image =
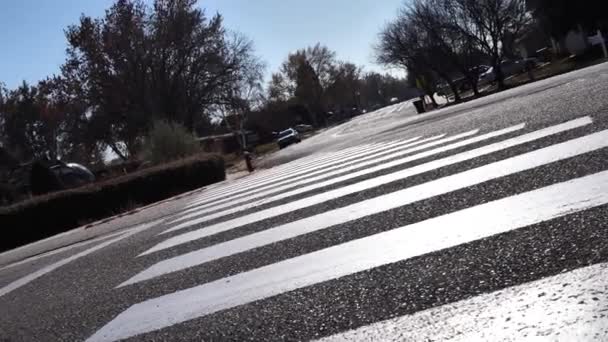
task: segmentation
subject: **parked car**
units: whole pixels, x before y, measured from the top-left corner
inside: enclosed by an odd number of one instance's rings
[[[61,162],[57,164],[50,167],[50,169],[60,180],[62,184],[65,188],[73,188],[81,186],[95,181],[95,176],[89,169],[82,165],[75,163],[63,163]]]
[[[479,75],[484,73],[489,69],[492,67],[485,65],[479,65],[469,69],[470,72],[474,73]]]
[[[313,130],[313,126],[304,124],[300,124],[298,126],[297,124],[294,128],[299,134],[309,132]]]
[[[525,58],[527,59],[513,60],[506,60],[501,62],[501,69],[505,78],[511,76],[516,75],[522,73],[527,70],[533,68],[537,65],[538,61],[536,58]],[[486,71],[479,76],[479,84],[495,83],[496,77],[493,67],[489,67]]]
[[[298,131],[292,128],[289,128],[289,129],[282,131],[278,134],[277,143],[280,149],[282,149],[292,144],[301,142],[301,140]]]

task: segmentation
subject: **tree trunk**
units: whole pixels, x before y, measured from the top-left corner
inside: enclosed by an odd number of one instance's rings
[[[458,103],[462,101],[462,100],[459,93],[458,88],[454,82],[450,81],[452,80],[446,77],[445,79],[454,95],[455,102]]]
[[[124,161],[127,161],[128,158],[124,155],[116,145],[115,143],[109,143],[108,145],[115,154]]]
[[[504,75],[500,67],[498,67],[495,71],[496,78],[498,90],[502,90],[506,89],[506,86],[504,82]]]
[[[498,63],[498,59],[495,59],[494,65],[493,65],[496,82],[497,82],[498,90],[503,90],[507,87],[506,86],[504,82],[504,74],[501,67],[499,61]]]
[[[311,108],[313,107],[309,105],[305,105],[306,110],[307,109],[309,117],[310,117],[313,127],[317,128],[319,127],[318,123],[318,119],[317,115],[318,115],[315,110],[315,108]]]
[[[475,79],[469,78],[469,85],[470,85],[472,90],[475,97],[479,97],[480,93],[479,94],[478,83]]]

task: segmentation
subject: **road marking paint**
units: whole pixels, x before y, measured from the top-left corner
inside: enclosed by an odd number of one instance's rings
[[[605,295],[608,290],[608,263],[602,263],[549,277],[528,283],[481,295],[460,301],[369,325],[318,340],[322,342],[367,341],[491,341],[519,341],[530,340],[530,336],[535,336],[540,341],[558,340],[565,341],[587,341],[593,336],[605,336],[608,332],[608,317],[597,314],[608,309],[605,301],[597,301],[597,294]],[[563,284],[572,284],[565,288]]]
[[[439,145],[471,136],[477,134],[479,130],[474,130],[445,138],[439,139],[442,136],[437,136],[417,141],[408,145],[402,146],[403,149],[389,154],[382,154],[373,158],[372,157],[350,162],[343,165],[337,165],[331,168],[308,174],[285,181],[272,184],[264,188],[257,189],[253,195],[263,193],[267,195],[293,188],[300,185],[312,183],[316,181],[321,180],[372,165],[376,164]],[[220,206],[224,207],[244,202],[250,195],[242,192],[233,197],[228,197],[222,200],[187,209],[181,212],[182,216],[173,220],[169,223],[175,223],[195,216],[199,216],[198,212],[209,207],[216,208]],[[177,228],[173,228],[162,233],[161,234],[191,226],[184,222],[185,226],[181,225]],[[260,192],[266,188],[266,192]]]
[[[244,189],[226,196],[222,199],[214,199],[187,206],[185,210],[181,211],[178,215],[183,215],[169,222],[174,223],[191,217],[198,216],[201,210],[209,208],[221,208],[248,201],[247,198],[261,194],[270,194],[292,188],[302,184],[306,184],[370,165],[392,159],[443,143],[460,139],[477,133],[478,130],[467,132],[447,138],[443,138],[445,134],[439,135],[424,139],[411,142],[400,146],[400,147],[368,155],[363,158],[345,162],[343,165],[340,160],[335,160],[334,165],[324,169],[320,169],[314,172],[302,172],[299,176],[277,182],[272,182],[262,187],[258,187],[252,191],[246,191],[252,189]]]
[[[144,301],[132,306],[120,314],[89,338],[88,342],[118,340],[157,330],[251,302],[264,299],[298,289],[411,258],[535,224],[598,206],[608,203],[608,170],[593,175],[580,178],[491,202],[393,230],[293,258],[187,289]],[[382,253],[378,253],[378,246],[382,246]]]
[[[53,271],[58,268],[78,259],[102,249],[108,246],[142,231],[151,227],[155,226],[163,220],[155,221],[140,225],[123,232],[117,237],[101,243],[93,247],[56,262],[46,266],[30,274],[16,280],[5,286],[0,289],[0,297],[5,295],[31,282],[36,279]],[[114,233],[109,236],[115,236],[119,233]],[[106,239],[110,237],[105,237]]]
[[[330,153],[325,153],[320,156],[317,154],[304,158],[313,160],[303,164],[299,163],[301,159],[269,169],[256,172],[250,177],[242,178],[234,182],[226,184],[222,187],[216,188],[211,191],[208,191],[192,200],[193,203],[215,194],[224,193],[233,189],[263,181],[281,174],[292,171],[311,166],[314,164],[319,164],[327,162],[327,160],[347,155],[364,150],[371,149],[389,143],[395,142],[393,141],[378,143],[366,144],[353,147]]]
[[[275,174],[271,177],[265,177],[252,183],[245,185],[239,185],[225,191],[220,194],[216,194],[212,196],[205,196],[204,199],[195,201],[186,206],[186,208],[208,204],[220,200],[225,200],[225,197],[230,196],[242,195],[249,190],[265,186],[273,185],[281,181],[284,183],[290,179],[298,176],[301,178],[314,171],[318,174],[322,169],[330,167],[335,167],[336,164],[356,159],[377,153],[386,153],[387,150],[402,148],[420,140],[421,136],[409,139],[393,141],[382,143],[374,144],[367,148],[344,154],[335,155],[320,163],[304,168],[297,168],[288,172]],[[424,141],[431,140],[439,137],[426,138]]]
[[[353,147],[330,153],[315,154],[304,158],[313,160],[303,163],[299,163],[300,159],[272,168],[254,172],[254,173],[230,183],[226,184],[222,187],[216,188],[210,191],[206,191],[200,195],[194,198],[188,203],[187,207],[201,202],[212,196],[225,194],[245,186],[251,186],[259,183],[266,182],[273,177],[283,175],[289,172],[293,172],[320,164],[326,163],[330,160],[364,150],[371,149],[393,141],[378,143],[360,145]]]
[[[107,235],[103,236],[99,236],[79,242],[75,242],[75,243],[45,252],[26,258],[22,260],[11,263],[4,266],[0,267],[0,271],[12,268],[24,264],[33,262],[37,260],[57,254],[65,252],[77,248],[82,247],[96,243],[100,241],[106,240],[112,237],[124,234],[125,233],[122,229],[121,231],[113,232]]]
[[[468,139],[410,156],[377,165],[377,166],[350,173],[323,181],[322,180],[328,177],[341,174],[360,168],[360,166],[354,166],[350,168],[341,169],[334,173],[324,174],[280,187],[261,192],[257,192],[248,197],[232,201],[228,203],[197,210],[193,213],[182,216],[168,223],[172,224],[205,214],[212,213],[212,214],[189,221],[183,224],[188,226],[205,222],[264,204],[336,184],[348,180],[382,171],[414,161],[496,137],[514,132],[524,128],[526,124],[521,124],[501,130],[488,133],[483,135]],[[329,198],[333,199],[344,196],[353,192],[348,191],[348,186],[339,191],[335,190],[329,191],[319,195],[318,199],[325,198]],[[181,229],[184,225],[180,225],[160,233],[162,234]],[[220,212],[211,213],[226,207],[231,207]],[[256,199],[262,199],[256,202],[251,202]],[[242,203],[246,203],[240,206],[234,206]],[[292,188],[296,188],[291,191],[286,191]],[[410,154],[412,150],[408,152],[403,154]],[[355,192],[361,191],[356,189]],[[306,186],[301,185],[311,184]]]
[[[358,161],[349,162],[340,167],[340,165],[308,174],[281,182],[274,182],[266,186],[257,189],[249,194],[245,191],[240,191],[221,200],[209,201],[203,204],[191,205],[182,210],[175,219],[172,220],[168,223],[175,223],[200,215],[201,210],[207,212],[250,201],[252,197],[257,198],[282,191],[337,175],[381,162],[392,159],[443,143],[459,139],[473,134],[473,130],[462,134],[456,135],[452,137],[441,139],[442,135],[420,140],[401,146],[402,150],[388,154],[380,154],[375,159],[369,158],[365,158]]]
[[[159,250],[177,245],[232,229],[314,205],[346,195],[403,179],[439,168],[485,155],[532,141],[590,123],[590,119],[585,118],[550,127],[510,139],[459,154],[434,161],[390,174],[370,179],[334,190],[312,196],[226,221],[171,238],[161,243],[140,255],[144,255]],[[183,227],[187,223],[170,228],[169,232]],[[414,188],[419,190],[421,186],[432,187],[432,185],[426,185],[422,184]],[[375,207],[368,207],[364,212]],[[405,189],[400,191],[400,195],[404,191],[409,191]],[[454,184],[445,188],[451,189]],[[391,205],[391,202],[385,202],[386,205]],[[412,195],[410,191],[404,195]],[[401,203],[398,199],[396,203]]]
[[[234,184],[235,187],[240,187],[245,185],[249,185],[269,179],[269,178],[284,174],[284,173],[297,171],[324,164],[333,160],[333,159],[345,157],[351,155],[351,154],[383,147],[387,145],[398,144],[404,140],[389,140],[370,144],[364,144],[333,152],[316,154],[306,157],[304,157],[307,161],[300,159],[269,169],[254,173],[252,177],[243,178],[238,185]]]
[[[199,205],[207,204],[211,202],[217,203],[220,201],[226,201],[238,195],[246,195],[247,192],[263,186],[276,186],[333,170],[345,167],[352,164],[359,163],[363,161],[396,151],[404,149],[410,146],[424,142],[435,140],[445,135],[441,135],[421,140],[399,142],[397,145],[383,146],[380,148],[359,153],[350,156],[346,158],[338,158],[325,164],[308,169],[300,170],[296,172],[277,177],[253,186],[249,186],[241,188],[237,191],[227,195],[215,196],[204,201],[196,203]],[[195,206],[192,203],[190,207]]]
[[[159,262],[135,277],[150,278],[192,267],[225,257],[328,228],[337,225],[406,205],[498,178],[568,158],[608,146],[608,130],[603,133],[593,136],[588,139],[580,138],[576,141],[567,142],[574,145],[571,151],[559,151],[567,147],[567,143],[556,145],[490,164],[474,169],[385,195],[374,198],[275,227],[184,254]],[[171,247],[177,243],[181,244],[183,240],[173,240],[169,239],[144,253],[145,254]]]

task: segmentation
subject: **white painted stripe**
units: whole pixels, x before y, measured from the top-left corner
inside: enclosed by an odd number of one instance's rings
[[[569,154],[565,157],[561,157],[555,149],[548,148],[526,154],[438,180],[365,201],[345,207],[288,223],[287,224],[187,253],[159,262],[143,272],[143,276],[147,279],[191,267],[263,246],[317,231],[384,211],[395,208],[480,183],[495,178],[483,173],[495,171],[499,168],[512,163],[513,167],[500,172],[498,177],[526,170],[555,161],[571,157],[578,154]],[[444,190],[437,187],[444,185],[448,188]],[[597,150],[597,141],[592,142]],[[608,137],[608,130],[606,133],[602,138]],[[477,181],[474,176],[482,176]],[[608,140],[602,146],[608,146]],[[472,176],[474,180],[466,179]],[[580,140],[581,143],[589,141]],[[445,184],[455,184],[450,186]]]
[[[608,310],[606,299],[608,291],[608,264],[604,263],[591,266],[479,296],[366,326],[322,339],[321,342],[364,341],[449,341],[453,342],[484,341],[589,341],[595,336],[608,336],[608,316],[599,314]]]
[[[191,206],[206,200],[212,196],[216,197],[220,194],[226,194],[232,192],[236,189],[240,189],[246,186],[262,182],[270,178],[290,172],[296,171],[300,168],[311,167],[309,166],[325,163],[329,160],[346,156],[353,153],[378,147],[388,143],[393,143],[394,141],[390,140],[384,142],[359,145],[352,147],[331,152],[326,152],[316,153],[300,159],[268,169],[258,170],[251,174],[231,182],[224,182],[213,184],[207,187],[203,193],[190,199],[186,207]]]
[[[271,178],[279,176],[289,172],[293,172],[298,170],[325,163],[329,160],[360,151],[370,149],[384,144],[382,143],[369,144],[361,145],[329,153],[318,153],[281,165],[272,168],[261,170],[257,170],[247,176],[232,182],[226,183],[221,187],[217,187],[203,193],[191,200],[187,205],[195,204],[213,196],[220,194],[225,194],[245,186],[249,186],[266,181]],[[307,161],[301,162],[303,158]]]
[[[392,263],[531,225],[608,203],[608,171],[577,179],[481,205],[369,237],[349,242],[246,272],[135,304],[119,315],[88,339],[89,342],[118,340],[160,329],[234,307]],[[378,246],[382,246],[382,253],[378,253]]]
[[[328,159],[323,162],[304,168],[299,168],[286,173],[280,173],[271,177],[265,177],[264,179],[245,185],[239,185],[226,191],[222,191],[222,193],[211,196],[207,196],[202,200],[198,200],[186,206],[186,208],[191,208],[195,206],[206,205],[216,203],[221,200],[225,202],[227,198],[239,195],[243,196],[249,191],[262,187],[274,186],[288,182],[291,179],[301,179],[312,174],[320,174],[324,169],[331,168],[335,169],[337,164],[344,163],[348,161],[356,161],[371,155],[383,153],[388,153],[389,151],[396,150],[427,141],[440,138],[444,135],[421,140],[417,137],[405,140],[392,141],[388,143],[376,144],[369,148],[364,149],[351,153],[338,155]]]
[[[274,180],[278,177],[284,177],[295,174],[300,174],[309,170],[318,168],[333,164],[338,160],[351,157],[374,152],[390,148],[415,141],[422,137],[416,137],[411,139],[401,140],[391,140],[370,144],[362,145],[332,153],[319,159],[311,158],[313,160],[303,165],[298,164],[285,166],[280,166],[271,169],[270,173],[235,186],[235,188],[241,188],[247,185],[247,187],[251,187],[255,185],[266,183],[270,180]]]
[[[245,178],[241,181],[233,183],[221,190],[207,193],[202,197],[192,202],[195,203],[211,195],[216,195],[220,193],[226,193],[226,190],[232,190],[241,188],[245,186],[252,186],[256,184],[260,184],[266,182],[271,178],[312,168],[318,166],[327,164],[338,158],[342,158],[365,151],[375,150],[383,147],[388,144],[390,145],[399,142],[391,141],[386,142],[362,145],[328,154],[319,156],[317,155],[310,156],[311,161],[302,164],[293,162],[266,170],[261,173],[258,172],[254,173],[254,177],[249,177]]]
[[[75,243],[39,254],[37,254],[19,261],[0,267],[0,271],[16,267],[27,263],[31,263],[37,260],[61,253],[63,253],[73,249],[82,247],[96,243],[125,233],[122,229],[121,231],[113,232],[107,235],[94,238]]]
[[[420,174],[439,168],[475,158],[529,142],[568,129],[574,122],[551,127],[452,156],[434,161],[390,174],[367,180],[337,189],[274,207],[213,225],[174,237],[163,242],[140,255],[143,255],[222,232],[314,205],[343,196]],[[477,170],[482,171],[491,166],[484,166],[477,169],[471,170],[463,176],[455,175],[399,191],[396,195],[389,194],[365,201],[359,203],[364,203],[362,211],[349,213],[349,210],[355,210],[357,204],[340,209],[332,220],[325,223],[340,224],[340,220],[360,218],[367,215],[379,212],[385,206],[389,210],[398,206],[405,205],[423,199],[414,191],[426,191],[430,197],[449,192],[461,188],[460,185],[468,186],[497,177],[502,173],[492,174],[485,174],[477,183],[475,179],[461,179]],[[299,227],[298,223],[319,225],[323,220],[317,221],[318,215],[307,218],[305,222],[296,221],[291,224]],[[436,182],[440,185],[451,180],[463,181],[460,183],[452,183],[442,189],[435,186]],[[393,200],[397,195],[398,199]]]
[[[478,131],[470,131],[447,138],[439,139],[443,136],[437,136],[421,140],[402,146],[403,150],[388,154],[382,154],[373,158],[366,158],[329,168],[326,170],[321,170],[281,182],[274,182],[268,186],[259,188],[249,194],[244,191],[240,191],[221,200],[207,201],[212,203],[200,204],[195,206],[191,205],[180,213],[178,217],[168,223],[174,223],[189,219],[189,218],[201,215],[201,211],[208,212],[238,204],[248,202],[254,199],[280,192],[307,184],[339,175],[371,165],[396,158],[438,145],[444,143],[461,139],[468,136],[476,134]],[[166,231],[164,233],[171,231],[181,229],[178,228]]]
[[[123,232],[120,236],[101,243],[93,247],[56,262],[46,266],[28,275],[18,279],[5,286],[0,289],[0,297],[5,295],[31,282],[36,279],[53,271],[58,268],[78,259],[102,249],[108,246],[158,224],[162,220],[158,220],[135,227]],[[98,240],[103,240],[108,238],[108,236],[104,237]],[[114,233],[109,236],[115,236],[119,233]]]
[[[232,214],[261,205],[325,187],[359,177],[385,170],[434,155],[459,148],[520,130],[524,128],[526,124],[522,124],[461,141],[435,149],[427,151],[411,156],[383,163],[373,167],[350,173],[323,181],[323,179],[361,168],[357,165],[345,169],[341,169],[333,173],[324,174],[298,182],[288,184],[277,188],[273,188],[267,191],[257,192],[248,197],[236,200],[202,209],[195,208],[191,209],[192,213],[180,217],[168,223],[174,223],[186,220],[229,207],[229,209],[192,220],[172,228],[160,234],[162,234]],[[346,187],[339,191],[327,191],[318,198],[328,198],[333,195],[340,197],[351,193]],[[405,153],[406,154],[412,153],[412,149]],[[262,200],[254,202],[257,198]],[[295,190],[288,191],[291,187]],[[235,206],[242,203],[244,205]]]
[[[380,148],[386,145],[390,145],[399,143],[403,141],[403,139],[398,140],[389,140],[377,142],[369,144],[364,144],[330,152],[325,152],[317,153],[283,164],[256,173],[253,179],[257,180],[265,177],[274,176],[288,172],[292,172],[296,170],[323,164],[333,159],[347,156],[353,154],[376,148]]]
[[[396,146],[390,146],[388,149],[385,145],[382,148],[355,154],[345,158],[339,158],[325,164],[293,173],[274,178],[260,184],[244,187],[235,192],[229,194],[229,196],[217,196],[202,202],[197,203],[197,205],[207,204],[213,201],[217,204],[220,200],[225,202],[238,195],[245,195],[247,191],[256,190],[261,186],[276,186],[291,182],[345,167],[350,165],[377,158],[382,155],[387,154],[404,149],[411,146],[430,141],[443,137],[445,135],[441,135],[425,139],[400,143]]]
[[[230,183],[226,184],[222,187],[215,188],[211,191],[207,191],[196,199],[193,202],[218,193],[223,192],[262,181],[271,177],[275,177],[286,172],[292,172],[299,168],[303,168],[324,163],[331,159],[337,158],[365,150],[379,147],[387,143],[393,143],[391,140],[390,142],[361,145],[338,151],[330,153],[315,154],[304,158],[307,162],[301,163],[301,159],[282,165],[273,168],[255,172],[251,177],[246,177]]]
[[[442,135],[420,140],[401,147],[404,149],[388,154],[384,154],[350,162],[323,170],[322,170],[284,181],[271,184],[268,187],[257,189],[254,194],[258,194],[266,188],[265,194],[270,194],[289,189],[302,185],[329,178],[371,165],[376,164],[439,145],[471,136],[477,134],[478,130],[471,131],[441,139]],[[196,213],[205,208],[231,205],[248,197],[244,190],[220,201],[215,201],[184,210],[181,214],[187,214],[169,222],[175,223],[194,216],[199,216]],[[166,233],[170,231],[181,229],[182,228],[174,228],[165,232]]]
[[[358,145],[330,152],[323,152],[312,154],[302,158],[267,169],[257,170],[254,173],[247,177],[242,178],[234,182],[231,182],[230,186],[248,184],[255,181],[256,182],[269,177],[273,177],[287,172],[291,172],[298,169],[324,163],[331,159],[342,157],[350,154],[383,146],[387,144],[391,144],[399,142],[403,140],[387,140],[375,143]]]

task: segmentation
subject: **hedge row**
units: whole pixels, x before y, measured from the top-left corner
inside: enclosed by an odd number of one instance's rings
[[[224,159],[216,155],[197,155],[188,158],[138,171],[134,173],[78,188],[37,197],[8,207],[0,208],[0,225],[3,237],[0,241],[0,251],[7,250],[78,227],[83,224],[121,213],[137,205],[146,205],[225,179]]]

